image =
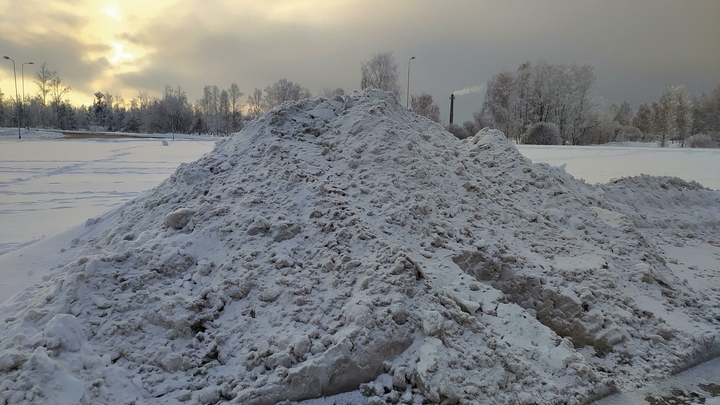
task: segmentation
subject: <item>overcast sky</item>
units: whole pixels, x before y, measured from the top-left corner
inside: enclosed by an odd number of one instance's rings
[[[654,100],[668,85],[685,85],[692,95],[720,86],[720,0],[501,0],[262,0],[0,0],[0,53],[16,60],[18,91],[22,93],[21,64],[32,60],[36,65],[24,65],[25,97],[36,94],[33,76],[43,61],[73,88],[70,99],[75,104],[91,104],[96,91],[120,93],[127,102],[142,90],[158,96],[165,85],[182,87],[193,104],[201,95],[204,84],[227,89],[234,81],[245,95],[285,78],[320,94],[324,88],[359,89],[361,63],[381,51],[393,51],[398,62],[404,103],[409,57],[416,56],[410,67],[410,94],[430,93],[441,108],[443,121],[448,122],[449,94],[462,89],[483,87],[488,79],[503,69],[514,70],[524,61],[543,59],[550,63],[589,63],[595,67],[597,94],[610,102],[628,100],[635,109],[639,103]],[[469,121],[482,102],[482,91],[457,97],[455,122]],[[7,95],[15,94],[11,61],[0,59],[0,88]]]

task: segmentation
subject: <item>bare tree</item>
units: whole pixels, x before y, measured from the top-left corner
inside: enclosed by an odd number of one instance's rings
[[[59,76],[56,71],[53,71],[49,82],[50,86],[50,90],[51,102],[55,115],[56,123],[59,117],[60,107],[63,103],[63,97],[70,92],[72,88],[64,83],[62,79]]]
[[[223,89],[220,94],[219,101],[219,106],[220,126],[221,130],[225,135],[231,131],[231,120],[232,120],[230,104],[229,96],[227,91]]]
[[[47,112],[47,97],[51,90],[51,83],[52,79],[55,75],[55,72],[50,71],[47,67],[47,63],[44,62],[41,66],[40,70],[36,71],[34,83],[36,84],[39,90],[38,96],[41,101],[40,116],[40,125],[44,126],[49,124],[49,118]]]
[[[374,54],[370,61],[362,62],[361,67],[361,89],[374,88],[391,92],[398,98],[401,92],[398,82],[399,75],[398,70],[398,65],[391,50]]]
[[[233,82],[230,87],[229,92],[231,115],[232,113],[231,131],[235,132],[242,128],[241,121],[242,123],[242,102],[240,99],[243,95],[243,93],[239,91],[239,88],[237,84]]]
[[[345,94],[345,90],[341,88],[324,88],[322,92],[323,97],[327,99],[331,99],[336,96],[338,95],[342,96]]]
[[[310,98],[311,96],[309,89],[303,88],[300,84],[294,83],[283,78],[271,86],[267,86],[264,91],[265,92],[264,101],[266,111],[285,102],[290,101],[298,101],[305,98]]]
[[[261,89],[255,88],[253,93],[248,96],[248,102],[249,113],[253,119],[258,117],[265,111],[263,105],[264,107],[263,94]]]

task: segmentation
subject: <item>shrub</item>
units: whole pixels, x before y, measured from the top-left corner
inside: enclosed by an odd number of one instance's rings
[[[624,126],[617,132],[616,142],[636,142],[642,139],[643,135],[641,131],[637,128],[632,126]]]
[[[685,146],[692,148],[718,148],[718,143],[712,139],[709,135],[705,134],[696,134],[686,139]]]
[[[554,123],[540,122],[533,125],[528,131],[524,137],[523,141],[525,144],[546,145],[558,145],[562,143],[558,127]]]

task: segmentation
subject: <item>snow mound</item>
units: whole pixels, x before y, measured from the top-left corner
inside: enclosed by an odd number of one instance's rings
[[[710,290],[694,290],[672,273],[651,237],[671,237],[675,222],[657,222],[675,212],[701,213],[682,217],[682,229],[704,239],[715,233],[719,209],[718,193],[672,179],[641,178],[598,187],[577,180],[560,168],[529,162],[497,131],[487,129],[462,142],[435,124],[406,110],[388,93],[369,91],[331,99],[306,100],[277,107],[192,164],[182,165],[162,184],[120,208],[116,221],[102,220],[99,235],[75,242],[84,254],[65,266],[59,274],[23,294],[0,310],[0,398],[11,404],[53,399],[57,403],[203,403],[271,404],[315,398],[359,389],[369,403],[580,403],[678,371],[720,352],[720,299]],[[617,184],[633,182],[634,194],[619,192]]]

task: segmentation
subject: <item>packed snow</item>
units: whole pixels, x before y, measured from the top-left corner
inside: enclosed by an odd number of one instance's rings
[[[578,180],[560,167],[532,163],[499,132],[485,129],[469,140],[458,140],[435,124],[406,110],[391,94],[369,91],[331,99],[306,100],[277,107],[193,163],[181,165],[169,179],[134,199],[67,232],[73,236],[58,253],[53,238],[35,243],[33,252],[47,252],[30,271],[43,274],[42,282],[17,294],[0,309],[0,398],[7,403],[264,404],[287,403],[338,394],[332,403],[583,404],[618,391],[630,391],[720,355],[720,255],[691,262],[694,250],[720,249],[720,192],[676,177],[635,176],[597,185]],[[3,266],[22,266],[21,250],[0,256]]]

